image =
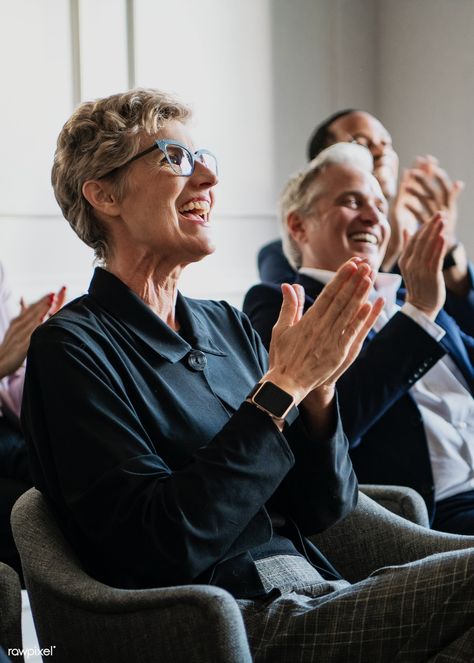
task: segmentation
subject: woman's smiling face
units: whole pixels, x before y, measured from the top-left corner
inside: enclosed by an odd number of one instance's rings
[[[119,217],[109,227],[113,251],[138,251],[178,265],[198,261],[215,250],[211,235],[210,216],[214,201],[213,189],[218,180],[215,173],[197,159],[192,176],[187,177],[176,175],[161,149],[157,149],[127,166],[128,170],[125,192],[119,203],[120,211]],[[195,149],[185,126],[178,120],[168,120],[153,138],[173,140],[183,144],[194,154]],[[142,150],[152,145],[152,138],[147,136],[143,141]]]

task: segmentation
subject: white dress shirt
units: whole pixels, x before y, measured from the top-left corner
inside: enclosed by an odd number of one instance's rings
[[[435,499],[440,500],[459,493],[474,489],[474,400],[471,395],[467,384],[461,372],[449,355],[445,355],[421,378],[410,388],[409,392],[416,402],[422,418],[428,444],[435,486]],[[381,295],[385,300],[385,306],[373,329],[378,332],[396,312],[400,311],[412,319],[438,342],[445,335],[445,331],[414,306],[406,302],[401,308],[396,303],[396,294],[401,282],[401,277],[397,275],[380,273],[376,277],[369,299],[373,301]],[[334,276],[334,272],[310,268],[301,268],[299,272],[325,284]]]

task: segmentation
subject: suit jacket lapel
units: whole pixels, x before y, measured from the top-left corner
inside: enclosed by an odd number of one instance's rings
[[[323,283],[312,278],[304,274],[298,274],[295,282],[303,286],[305,290],[305,305],[304,309],[306,312],[307,309],[314,301],[320,294],[324,287]],[[369,333],[365,342],[372,339],[377,333],[372,329]]]
[[[320,293],[325,285],[322,283],[304,274],[298,274],[295,282],[303,286],[305,290],[306,297],[310,299],[312,303]]]

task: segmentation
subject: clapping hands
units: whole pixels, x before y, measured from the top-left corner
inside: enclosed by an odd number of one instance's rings
[[[282,285],[283,301],[280,315],[273,329],[270,351],[270,367],[263,379],[269,379],[294,396],[297,403],[304,399],[310,392],[320,387],[332,386],[339,377],[355,359],[367,334],[375,322],[383,306],[383,300],[379,299],[372,305],[367,301],[372,285],[372,272],[370,266],[359,258],[353,258],[342,266],[311,307],[303,316],[304,290],[300,285]]]
[[[388,272],[396,262],[404,245],[404,232],[413,235],[419,227],[428,224],[436,212],[442,212],[445,226],[445,250],[452,248],[456,243],[457,207],[458,197],[464,187],[464,183],[459,180],[452,181],[446,172],[440,167],[436,158],[429,155],[424,157],[417,157],[414,166],[404,171],[401,177],[397,193],[391,204],[389,218],[392,234],[383,264],[383,269]]]
[[[66,295],[66,288],[62,287],[57,293],[49,293],[28,306],[21,298],[20,305],[21,309],[19,315],[12,320],[0,345],[0,378],[9,375],[19,368],[24,362],[28,349],[31,335],[36,327],[48,317],[54,314],[64,303]]]

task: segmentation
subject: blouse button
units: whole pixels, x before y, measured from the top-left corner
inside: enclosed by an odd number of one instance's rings
[[[202,351],[196,350],[192,350],[189,354],[187,360],[190,368],[196,371],[203,371],[207,363],[207,359],[205,355]]]

